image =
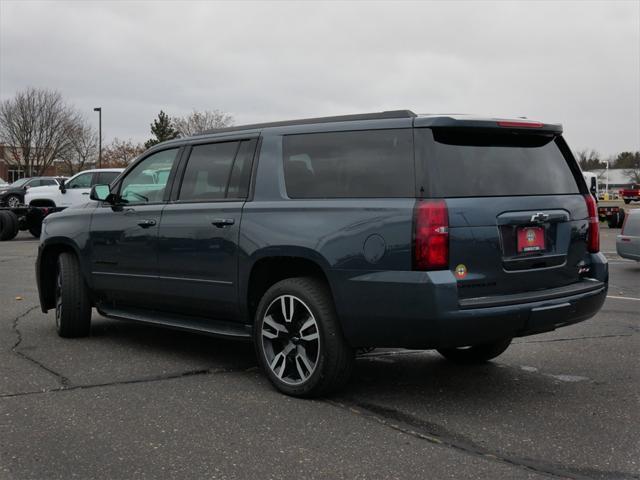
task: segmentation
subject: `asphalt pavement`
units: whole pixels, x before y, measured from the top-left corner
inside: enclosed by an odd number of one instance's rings
[[[63,340],[55,334],[53,314],[43,315],[38,306],[33,267],[38,243],[27,234],[0,244],[0,478],[204,478],[235,479],[301,478],[434,479],[447,478],[526,479],[549,478],[640,479],[640,264],[619,258],[615,253],[615,231],[603,226],[601,245],[610,262],[610,291],[603,310],[591,320],[550,333],[517,339],[503,355],[483,366],[455,367],[431,351],[377,350],[359,357],[351,384],[339,394],[322,400],[298,400],[278,394],[258,371],[251,345],[106,319],[94,313],[92,335],[87,339]]]

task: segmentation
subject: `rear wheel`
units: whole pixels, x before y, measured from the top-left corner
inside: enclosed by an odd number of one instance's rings
[[[55,313],[56,328],[59,336],[70,338],[87,336],[90,332],[91,314],[91,305],[87,288],[82,275],[77,257],[73,253],[64,252],[59,255],[57,265],[55,289],[55,298],[56,302]]]
[[[286,279],[275,284],[264,294],[257,309],[254,327],[254,343],[261,368],[276,388],[285,394],[301,397],[314,397],[326,394],[341,387],[348,381],[353,367],[354,352],[343,336],[335,311],[332,299],[327,287],[323,282],[309,277]]]
[[[31,235],[35,237],[35,238],[39,238],[41,234],[42,229],[42,225],[40,222],[40,224],[33,226],[29,227],[28,231],[32,234]]]
[[[513,339],[508,338],[493,342],[462,347],[443,349],[436,350],[446,359],[459,364],[476,364],[486,362],[502,354],[508,347]]]
[[[0,241],[10,240],[16,237],[19,229],[18,220],[17,216],[13,212],[9,211],[0,211]]]

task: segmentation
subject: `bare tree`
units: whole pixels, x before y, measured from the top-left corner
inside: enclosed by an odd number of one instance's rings
[[[122,168],[128,166],[131,161],[144,152],[145,148],[141,143],[134,144],[132,140],[121,140],[115,137],[112,142],[103,149],[102,160],[103,167]]]
[[[98,133],[83,119],[79,119],[78,123],[71,129],[69,142],[66,149],[60,155],[60,159],[64,162],[68,175],[70,176],[92,164],[96,161],[98,154]]]
[[[78,123],[78,113],[71,107],[65,104],[60,93],[52,90],[29,88],[16,94],[14,98],[8,99],[0,103],[0,141],[4,143],[11,156],[4,159],[10,167],[22,170],[28,175],[41,175],[68,147],[72,131]]]
[[[599,153],[593,149],[591,150],[584,149],[580,151],[575,152],[575,156],[580,166],[583,171],[596,170],[602,168],[603,166]]]
[[[208,130],[232,126],[234,122],[233,116],[217,109],[212,111],[208,110],[200,111],[195,110],[187,116],[174,118],[173,123],[174,128],[179,132],[180,136],[184,137],[194,135]]]

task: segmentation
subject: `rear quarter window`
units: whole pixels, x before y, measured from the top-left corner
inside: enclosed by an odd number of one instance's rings
[[[437,129],[421,128],[416,130],[416,146],[420,172],[418,176],[418,189],[423,189],[426,195],[434,197],[464,197],[575,194],[579,193],[579,188],[569,163],[574,159],[565,157],[558,140],[551,136],[505,132],[476,131],[459,129]]]
[[[413,197],[415,194],[412,133],[410,129],[393,129],[288,135],[283,138],[283,150],[285,181],[288,196],[292,198],[355,198]]]

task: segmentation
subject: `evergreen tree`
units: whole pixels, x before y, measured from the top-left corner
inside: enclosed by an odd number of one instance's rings
[[[161,110],[158,116],[150,126],[151,133],[156,137],[150,139],[144,144],[145,148],[149,148],[159,143],[179,137],[179,132],[173,127],[173,123],[170,117]]]

